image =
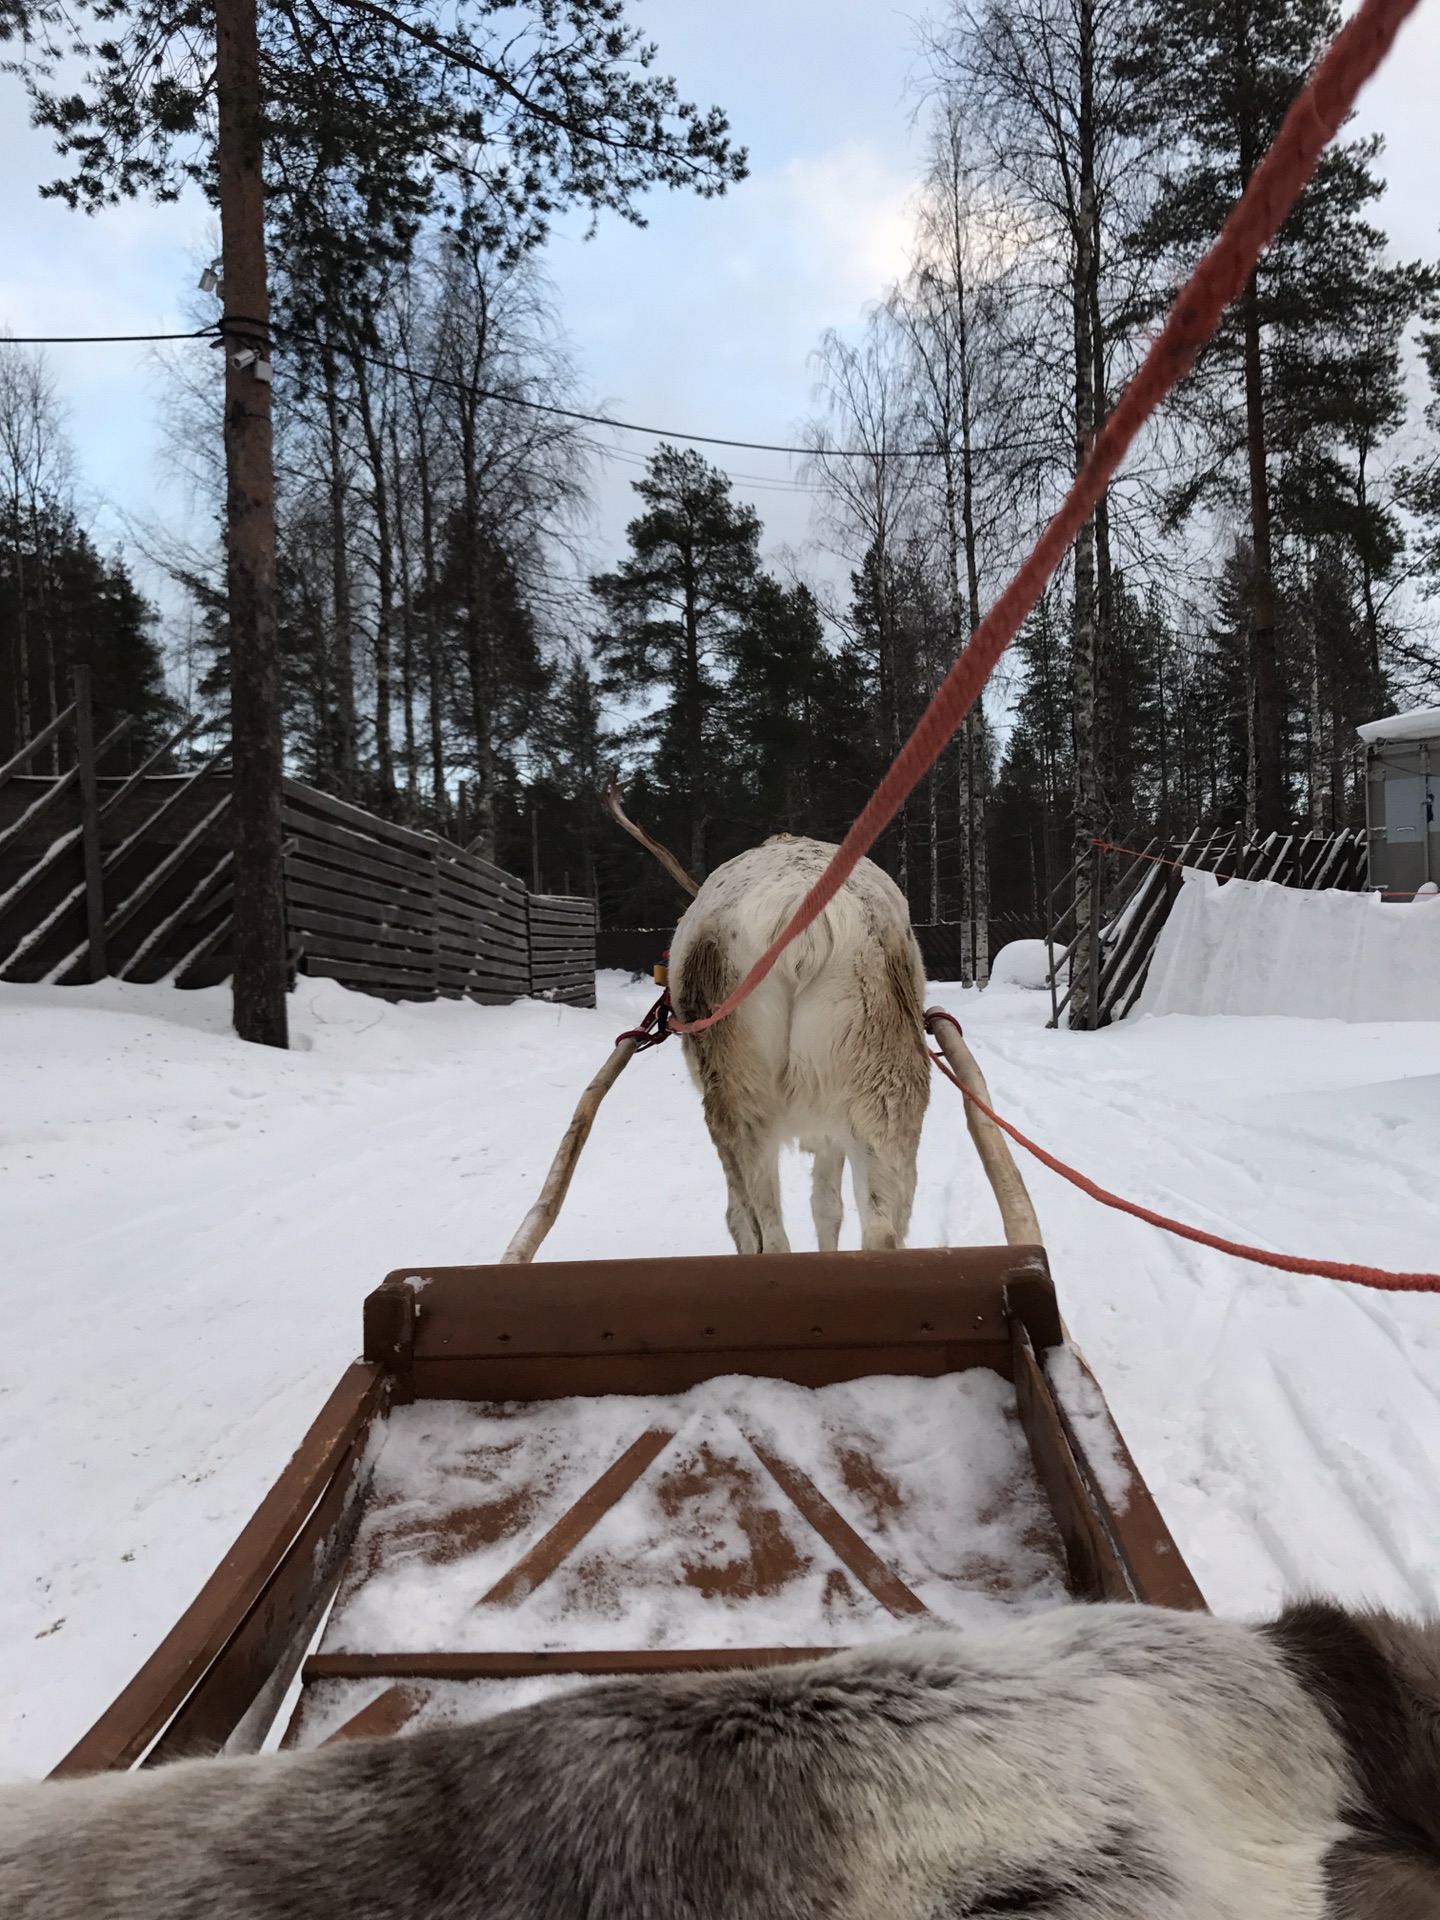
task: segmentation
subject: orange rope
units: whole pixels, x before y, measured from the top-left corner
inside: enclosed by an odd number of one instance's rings
[[[735,1011],[771,971],[783,950],[819,916],[935,761],[970,709],[1077,534],[1091,515],[1140,428],[1191,366],[1299,196],[1323,149],[1343,122],[1363,84],[1383,61],[1399,28],[1419,0],[1367,0],[1332,42],[1308,85],[1290,106],[1280,131],[1221,230],[1176,300],[1163,329],[1119,400],[1062,504],[1020,570],[973,634],[886,775],[786,927],[727,998],[706,1017],[670,1025],[683,1035],[700,1033]]]
[[[1168,1232],[1232,1256],[1291,1273],[1329,1278],[1382,1290],[1401,1292],[1440,1292],[1440,1274],[1395,1272],[1371,1267],[1290,1256],[1235,1242],[1177,1221],[1110,1192],[1046,1151],[997,1114],[958,1079],[942,1056],[932,1051],[931,1057],[940,1070],[980,1112],[1048,1168],[1101,1204],[1132,1216]]]
[[[1096,838],[1091,841],[1092,847],[1105,851],[1111,851],[1131,858],[1145,860],[1182,871],[1195,870],[1211,873],[1216,879],[1231,880],[1239,876],[1221,872],[1217,869],[1197,869],[1194,864],[1179,861],[1172,858],[1121,846],[1103,839]]]

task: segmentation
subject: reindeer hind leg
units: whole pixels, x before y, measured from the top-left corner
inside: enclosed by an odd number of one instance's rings
[[[726,1177],[728,1197],[726,1223],[738,1253],[753,1254],[762,1251],[762,1235],[760,1222],[749,1200],[739,1166],[729,1147],[717,1140],[715,1144]]]
[[[862,1248],[869,1250],[895,1250],[905,1245],[913,1202],[915,1182],[914,1153],[890,1141],[861,1146],[859,1157],[864,1165],[863,1183],[857,1174],[857,1189],[863,1186],[864,1198],[861,1208]]]
[[[744,1199],[758,1231],[759,1250],[766,1253],[791,1251],[781,1215],[778,1142],[758,1129],[746,1128],[729,1142]]]
[[[813,1143],[812,1208],[819,1250],[829,1252],[837,1251],[843,1215],[842,1180],[845,1155],[842,1145],[832,1137],[823,1137]]]

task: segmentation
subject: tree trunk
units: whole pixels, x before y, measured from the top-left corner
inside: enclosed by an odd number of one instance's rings
[[[989,757],[988,752],[988,729],[983,707],[978,700],[966,721],[964,748],[970,760],[969,786],[971,797],[973,828],[971,836],[972,905],[971,924],[971,966],[975,985],[982,988],[988,983],[990,958],[989,938],[990,888],[987,831]]]
[[[322,353],[330,455],[329,495],[330,499],[333,611],[333,674],[336,692],[336,786],[343,797],[356,797],[358,768],[357,731],[353,654],[352,613],[345,504],[344,459],[339,416],[339,401],[333,353],[327,343]]]
[[[703,882],[707,871],[706,845],[707,835],[703,705],[700,670],[698,594],[693,555],[687,556],[684,616],[684,658],[685,736],[691,771],[691,825],[689,871],[696,882]]]
[[[1325,830],[1328,771],[1325,762],[1321,666],[1318,623],[1316,612],[1313,558],[1311,554],[1307,574],[1307,622],[1309,647],[1308,768],[1309,825],[1312,832],[1319,834]]]
[[[960,981],[965,987],[975,984],[974,961],[975,883],[974,832],[975,811],[972,778],[973,763],[970,748],[970,716],[966,717],[957,740],[957,860],[961,898],[960,919],[962,924]]]
[[[1157,628],[1156,657],[1158,788],[1157,832],[1162,840],[1168,839],[1171,825],[1171,773],[1169,743],[1169,715],[1167,700],[1165,628]]]
[[[316,784],[323,787],[327,778],[333,780],[335,771],[334,714],[327,605],[321,593],[308,580],[301,583],[301,600],[307,621],[316,637],[313,689],[313,699],[315,719],[313,767]]]
[[[448,815],[443,724],[445,679],[435,601],[437,582],[434,530],[434,504],[429,447],[423,415],[417,399],[414,403],[416,451],[419,487],[422,580],[425,605],[424,618],[425,663],[428,682],[429,751],[431,764],[432,798],[438,824],[443,826]]]
[[[19,492],[12,499],[11,508],[16,576],[16,617],[14,649],[16,750],[24,746],[31,737],[30,672],[26,596],[26,586]]]
[[[1309,734],[1309,826],[1313,833],[1320,834],[1325,831],[1329,780],[1329,770],[1326,763],[1319,655],[1313,623],[1310,638]]]
[[[1357,544],[1360,568],[1368,662],[1372,680],[1371,697],[1377,708],[1384,699],[1384,682],[1380,653],[1379,623],[1374,593],[1374,578],[1368,541],[1362,538]],[[1357,451],[1357,473],[1356,494],[1361,526],[1365,525],[1368,504],[1367,481],[1367,448],[1363,440]]]
[[[902,743],[898,655],[896,645],[886,540],[883,529],[875,541],[877,592],[876,610],[879,647],[879,670],[882,722],[885,740],[884,753],[887,763],[893,763]],[[892,830],[896,881],[909,907],[909,800],[902,805]]]
[[[352,365],[367,457],[371,471],[377,540],[375,666],[376,675],[375,710],[376,768],[381,806],[392,800],[395,792],[392,732],[392,635],[394,579],[391,517],[385,468],[384,423],[375,416],[368,373],[358,340],[352,339]]]
[[[37,502],[32,495],[31,509],[38,601],[44,644],[47,708],[43,724],[48,724],[59,712],[59,685],[54,611],[50,589],[51,557],[41,525]],[[58,735],[46,750],[46,768],[52,775],[60,772]]]
[[[965,832],[970,929],[968,960],[971,979],[978,988],[987,985],[989,972],[988,759],[983,691],[968,716],[959,748],[965,773],[967,816]],[[974,471],[972,437],[972,372],[969,355],[969,326],[962,285],[956,277],[961,293],[959,308],[962,442],[961,479],[961,510],[966,576],[967,633],[975,632],[981,617],[978,570],[978,552],[974,508]]]
[[[1266,455],[1263,381],[1257,279],[1252,271],[1242,297],[1247,445],[1250,491],[1253,574],[1249,635],[1253,769],[1250,784],[1254,794],[1255,829],[1262,835],[1281,830],[1285,823],[1283,764],[1283,718],[1276,630],[1276,608],[1272,553],[1271,508]]]
[[[1095,872],[1090,849],[1104,822],[1099,774],[1098,676],[1096,606],[1096,528],[1093,516],[1077,535],[1074,553],[1074,635],[1072,657],[1075,816],[1073,853],[1076,870],[1076,925],[1080,933],[1072,966],[1071,1027],[1092,1028],[1098,1020],[1098,982],[1094,976],[1092,943],[1082,935],[1093,919]],[[1080,183],[1072,296],[1075,362],[1076,472],[1084,463],[1094,439],[1096,389],[1090,279],[1095,271],[1093,75],[1094,29],[1092,0],[1080,0]]]
[[[464,631],[470,682],[476,788],[473,798],[474,811],[466,837],[488,861],[496,858],[494,719],[495,687],[493,633],[489,617],[488,588],[483,569],[479,485],[477,471],[473,401],[468,401],[461,413],[461,435],[464,525],[466,540],[466,607]]]
[[[226,516],[228,607],[232,662],[233,1020],[241,1039],[279,1047],[288,1046],[286,995],[288,966],[281,819],[283,765],[282,714],[275,599],[275,516],[270,383],[257,376],[257,364],[269,365],[269,300],[265,252],[260,75],[256,0],[218,0],[216,14],[217,171],[224,267]],[[234,363],[242,349],[260,357],[241,367]]]
[[[938,801],[938,779],[936,770],[932,769],[927,777],[929,886],[929,919],[931,924],[938,924],[940,920]]]
[[[405,494],[395,413],[391,412],[390,423],[392,498],[395,504],[395,529],[398,563],[402,631],[401,652],[401,683],[404,747],[405,787],[412,814],[417,785],[417,751],[416,747],[414,618],[411,563],[405,507]]]
[[[1100,496],[1095,509],[1096,593],[1094,650],[1099,732],[1097,745],[1098,781],[1102,809],[1108,794],[1110,807],[1114,806],[1115,730],[1114,696],[1124,699],[1126,690],[1114,688],[1110,640],[1113,629],[1113,576],[1108,489]],[[1098,197],[1091,187],[1091,246],[1088,267],[1087,302],[1089,306],[1094,399],[1091,427],[1092,439],[1103,430],[1108,414],[1105,337],[1100,298],[1100,235]],[[1101,827],[1111,824],[1102,814]]]

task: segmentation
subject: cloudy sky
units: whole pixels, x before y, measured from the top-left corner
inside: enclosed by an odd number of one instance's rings
[[[615,415],[668,428],[764,440],[789,439],[810,406],[810,353],[824,327],[850,325],[902,267],[917,138],[912,130],[917,4],[904,12],[879,0],[632,0],[632,15],[661,47],[661,69],[675,75],[686,98],[723,105],[751,158],[751,178],[719,202],[672,194],[651,196],[643,231],[608,218],[591,241],[564,227],[549,248],[548,266],[588,392]],[[131,205],[90,219],[38,198],[34,188],[56,170],[46,140],[28,128],[19,86],[0,78],[0,180],[0,325],[15,334],[160,330],[181,325],[209,221],[196,197],[167,208]],[[181,519],[185,505],[163,472],[154,422],[159,382],[144,349],[53,347],[50,364],[69,407],[84,500],[102,528],[116,528],[121,511],[149,519]],[[1440,0],[1425,0],[1391,61],[1362,100],[1361,126],[1386,133],[1389,194],[1380,218],[1406,257],[1440,255],[1440,146],[1434,120],[1440,89]],[[810,534],[808,503],[786,458],[738,452],[722,458],[764,517],[770,546],[801,547]],[[632,501],[628,484],[653,440],[622,435],[623,456],[607,467],[591,542],[598,565],[614,559]]]

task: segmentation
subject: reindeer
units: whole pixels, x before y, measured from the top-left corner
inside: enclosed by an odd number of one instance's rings
[[[765,982],[727,1020],[683,1042],[728,1187],[727,1223],[739,1253],[789,1251],[779,1202],[779,1147],[794,1139],[813,1156],[812,1211],[821,1250],[836,1250],[842,1217],[841,1176],[848,1158],[867,1250],[903,1246],[913,1203],[918,1145],[930,1087],[923,1018],[924,970],[903,896],[887,875],[864,859],[825,911],[785,952]],[[724,999],[781,931],[836,849],[825,842],[782,834],[721,865],[698,887],[672,855],[623,813],[623,790],[613,781],[604,798],[619,823],[650,850],[694,897],[672,944],[668,976],[672,1006],[684,1023],[707,1015]]]

